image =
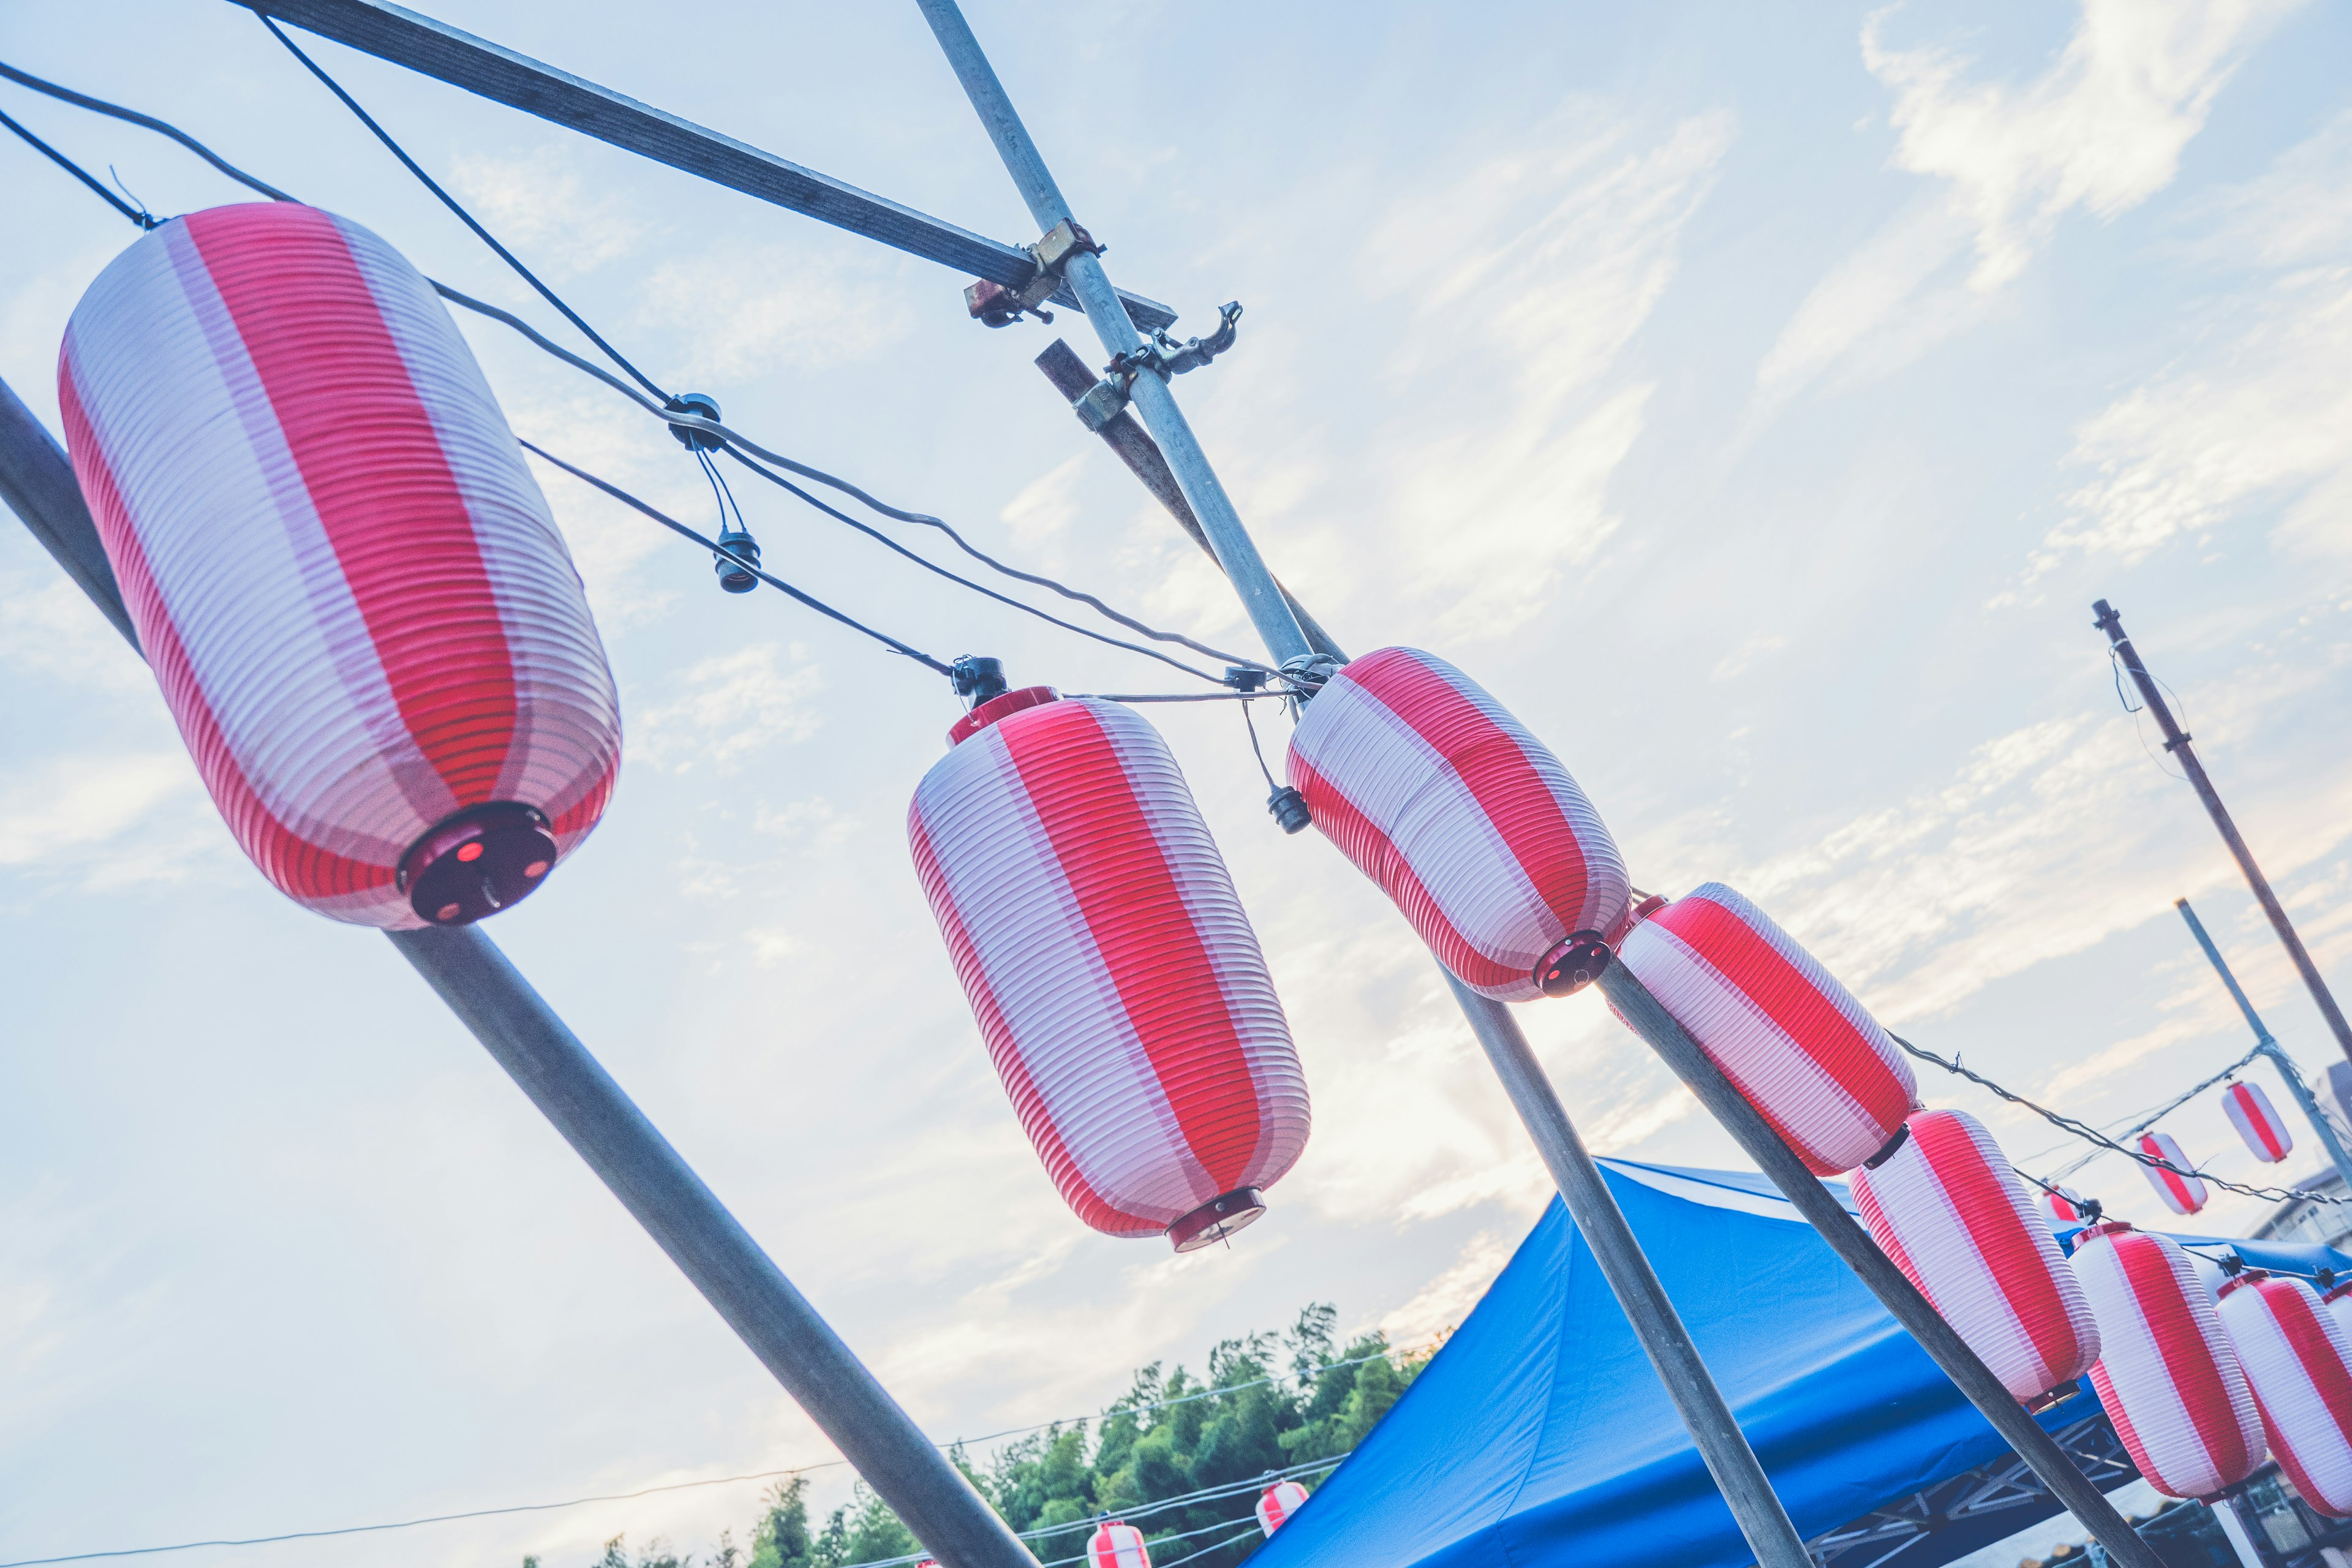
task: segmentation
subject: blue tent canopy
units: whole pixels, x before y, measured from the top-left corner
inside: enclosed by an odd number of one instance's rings
[[[1644,1568],[1738,1568],[1754,1562],[1588,1250],[1556,1198],[1487,1294],[1385,1419],[1252,1561],[1255,1567],[1442,1568],[1507,1563],[1517,1568],[1641,1563]],[[1810,1539],[2005,1458],[2007,1447],[1801,1218],[1759,1175],[1608,1162],[1603,1173],[1801,1533]],[[2037,1507],[1972,1518],[1972,1529],[1930,1524],[1895,1568],[1930,1568],[2057,1511],[2044,1496]],[[2184,1242],[2236,1248],[2254,1265],[2294,1271],[2352,1270],[2352,1260],[2322,1247],[2182,1237]],[[2041,1417],[2049,1429],[2081,1428],[2101,1413],[2085,1382],[2084,1392]],[[2111,1462],[2099,1484],[2120,1485],[2132,1472]]]

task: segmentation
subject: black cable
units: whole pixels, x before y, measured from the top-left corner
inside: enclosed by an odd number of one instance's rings
[[[529,441],[518,438],[520,446],[568,473],[716,554],[737,563],[757,578],[780,590],[801,604],[873,639],[944,676],[953,675],[950,666],[855,619],[759,568],[755,563],[721,548],[717,542],[679,522],[634,495],[558,458]]]
[[[1270,791],[1278,795],[1282,787],[1274,778],[1263,752],[1258,735],[1255,728],[1254,715],[1245,703],[1242,710],[1254,753],[1268,784]],[[1286,695],[1278,692],[1268,695]]]
[[[367,127],[379,141],[429,190],[478,237],[552,306],[642,386],[666,403],[670,396],[596,331],[554,291],[472,216],[467,209],[419,165],[342,87],[293,42],[268,16],[255,12],[264,26]]]
[[[0,77],[66,102],[162,133],[191,151],[225,175],[273,200],[293,202],[295,198],[234,166],[191,136],[159,119],[49,82],[0,61]]]
[[[2352,1195],[2334,1197],[2319,1193],[2295,1189],[2260,1188],[2231,1182],[2195,1169],[2187,1169],[2118,1143],[2085,1122],[2048,1110],[1965,1067],[1958,1059],[1947,1060],[1889,1032],[1889,1037],[1909,1054],[1975,1083],[2003,1100],[2032,1111],[2057,1126],[2109,1152],[2122,1154],[2143,1165],[2200,1180],[2223,1190],[2274,1203],[2304,1198],[2316,1203],[2352,1204]],[[2173,1102],[2177,1106],[2246,1065],[2242,1060]]]
[[[152,229],[160,222],[142,207],[134,207],[95,179],[92,175],[4,111],[0,111],[0,121],[22,140],[84,184],[123,216],[144,229]]]
[[[813,508],[862,533],[925,569],[989,598],[1085,637],[1150,658],[1201,679],[1223,685],[1223,677],[1197,668],[1152,648],[1108,636],[1063,619],[964,577],[940,565],[879,531],[824,501],[740,452],[730,444],[723,448],[741,465],[791,493]],[[1221,658],[1228,657],[1173,634],[1150,633]],[[1121,624],[1139,625],[1109,611]]]

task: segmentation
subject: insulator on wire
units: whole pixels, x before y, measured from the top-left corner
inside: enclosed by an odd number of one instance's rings
[[[288,897],[332,919],[392,930],[468,923],[531,894],[596,825],[616,779],[621,742],[617,694],[575,567],[486,380],[433,287],[377,235],[320,209],[289,202],[226,205],[165,223],[129,247],[91,284],[67,325],[58,391],[73,464],[145,653],[207,788],[244,851]]]

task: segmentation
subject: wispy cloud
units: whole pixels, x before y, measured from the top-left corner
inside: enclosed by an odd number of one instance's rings
[[[822,726],[824,714],[814,699],[824,684],[820,667],[808,662],[806,649],[763,643],[700,660],[670,683],[667,696],[645,703],[632,729],[632,747],[637,760],[678,773],[705,765],[725,771],[767,745],[807,740]]]

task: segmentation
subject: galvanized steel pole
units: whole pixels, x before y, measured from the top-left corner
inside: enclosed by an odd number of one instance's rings
[[[2123,1568],[2164,1568],[2159,1558],[1862,1228],[1666,1009],[1622,963],[1612,963],[1597,983],[1622,1018],[1659,1054],[1753,1160],[2060,1500]]]
[[[2185,898],[2177,900],[2175,904],[2256,1037],[2256,1049],[2270,1059],[2303,1110],[2345,1184],[2347,1194],[2352,1194],[2352,1159],[2298,1068],[2268,1031],[2213,942]]]
[[[475,927],[385,933],[882,1498],[948,1568],[1035,1568],[1035,1559],[953,1465],[937,1449],[486,934]],[[0,495],[136,649],[131,623],[66,454],[5,383],[0,383]]]
[[[2190,745],[2191,737],[2180,728],[2154,679],[2121,626],[2119,616],[2105,599],[2095,602],[2095,626],[2108,635],[2114,653],[2138,689],[2148,710],[2155,716],[2165,737],[2164,750],[2178,755],[2189,783],[2208,812],[2313,997],[2342,1051],[2352,1060],[2352,1023],[2348,1023]]]
[[[1811,1568],[1811,1559],[1628,1226],[1508,1008],[1470,991],[1448,973],[1446,978],[1601,1268],[1762,1568]],[[1251,540],[1165,382],[1147,370],[1136,376],[1129,393],[1265,646],[1278,662],[1317,651]],[[954,0],[917,0],[1040,228],[1049,230],[1074,216]],[[1066,260],[1064,272],[1105,346],[1114,357],[1139,349],[1143,342],[1123,313],[1101,310],[1114,296],[1097,258],[1081,249]]]

